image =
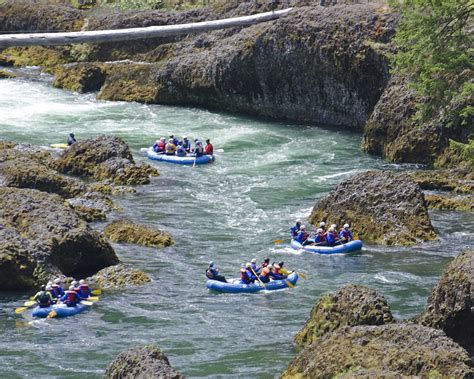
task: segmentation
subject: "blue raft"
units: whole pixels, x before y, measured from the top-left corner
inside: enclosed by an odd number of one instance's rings
[[[59,304],[44,308],[41,308],[38,306],[33,309],[32,316],[39,318],[46,318],[50,312],[55,311],[56,313],[56,317],[66,317],[75,315],[85,310],[88,306],[80,303],[73,307],[69,307],[64,304]]]
[[[198,165],[210,163],[214,163],[215,159],[214,155],[204,155],[200,157],[195,157],[194,155],[190,155],[183,157],[181,157],[174,155],[159,154],[154,151],[152,147],[147,150],[147,157],[152,160],[161,161],[165,162],[170,163],[185,165]]]
[[[239,279],[232,279],[230,282],[226,283],[214,280],[208,280],[206,284],[207,288],[218,292],[227,293],[251,293],[258,292],[264,290],[270,291],[288,288],[286,281],[290,282],[291,284],[295,285],[298,279],[298,275],[296,272],[292,272],[285,280],[275,280],[265,283],[265,288],[257,281],[252,284],[242,284]]]
[[[334,246],[330,247],[331,246],[310,246],[312,245],[304,246],[298,242],[293,239],[291,241],[291,247],[296,250],[303,250],[311,253],[320,254],[340,254],[347,253],[355,251],[362,249],[363,244],[361,240],[354,240],[347,243]]]

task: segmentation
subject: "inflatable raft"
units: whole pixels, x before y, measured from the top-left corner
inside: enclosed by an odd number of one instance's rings
[[[288,284],[285,282],[287,281],[294,285],[295,285],[298,279],[298,274],[295,272],[289,275],[285,280],[275,280],[265,283],[265,288],[257,281],[251,284],[242,284],[239,279],[232,279],[226,283],[214,280],[208,280],[206,284],[207,288],[218,292],[227,293],[251,293],[258,292],[264,290],[270,291],[288,288]]]
[[[56,313],[56,317],[66,317],[75,315],[83,311],[89,307],[80,303],[73,307],[69,307],[64,304],[59,304],[44,308],[41,308],[38,306],[33,309],[32,316],[39,318],[46,318],[50,312],[55,311]]]
[[[298,242],[293,239],[291,241],[291,247],[296,250],[303,250],[311,253],[322,254],[338,254],[347,253],[355,251],[362,249],[363,244],[361,240],[354,240],[347,243],[334,246],[330,247],[331,246],[310,246],[312,245],[304,246]]]
[[[147,157],[152,160],[161,161],[165,162],[170,163],[185,165],[198,165],[212,163],[215,161],[214,155],[204,155],[200,157],[195,157],[194,155],[190,155],[183,157],[181,157],[174,155],[159,154],[154,151],[152,147],[147,150]]]

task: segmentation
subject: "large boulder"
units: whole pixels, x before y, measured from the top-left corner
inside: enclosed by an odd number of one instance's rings
[[[473,378],[474,370],[470,365],[469,356],[465,350],[445,335],[442,331],[414,324],[390,324],[379,326],[360,326],[340,328],[319,338],[314,344],[304,349],[289,365],[287,369],[282,375],[283,379],[296,378],[313,378],[396,377],[412,376],[423,377],[442,377]]]
[[[79,141],[66,150],[53,164],[56,169],[60,172],[74,175],[91,176],[97,180],[109,180],[117,184],[131,185],[132,184],[147,184],[150,180],[150,176],[154,175],[158,175],[158,171],[154,168],[146,164],[140,165],[135,164],[129,148],[122,139],[112,136],[100,136],[100,137]]]
[[[107,225],[104,231],[104,235],[112,241],[114,242],[129,243],[152,247],[163,247],[172,245],[173,241],[171,235],[167,232],[147,226],[135,223],[129,220],[117,220]]]
[[[377,293],[376,291],[360,285],[354,285],[352,284],[344,287],[333,293],[322,296],[313,307],[310,316],[302,330],[297,333],[294,339],[297,344],[301,346],[309,346],[318,338],[334,330],[345,326],[368,325],[381,325],[394,322],[389,306],[385,298]]]
[[[149,283],[151,280],[147,274],[139,270],[124,264],[119,264],[104,268],[98,272],[89,279],[89,282],[102,289],[113,290],[139,286]]]
[[[442,329],[447,335],[467,349],[472,354],[474,354],[474,250],[470,250],[461,253],[446,267],[438,284],[433,290],[428,300],[427,306],[425,310],[417,319],[419,323],[436,328]]]
[[[138,346],[130,349],[119,354],[108,366],[103,379],[133,379],[137,378],[142,379],[181,379],[185,378],[171,366],[167,357],[155,346],[148,345],[144,346]]]
[[[92,274],[105,267],[118,263],[118,259],[114,251],[107,241],[97,232],[93,230],[83,221],[76,214],[60,196],[29,189],[5,188],[0,188],[0,274],[0,289],[4,290],[13,289],[28,289],[49,277],[61,273],[67,276],[79,276],[84,277]]]
[[[368,171],[354,176],[340,184],[324,198],[317,202],[312,211],[309,222],[318,226],[320,221],[341,225],[348,222],[352,229],[363,241],[387,245],[411,245],[435,239],[436,235],[430,220],[427,209],[421,189],[407,174],[388,171]]]

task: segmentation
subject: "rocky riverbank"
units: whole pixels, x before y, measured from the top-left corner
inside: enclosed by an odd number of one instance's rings
[[[389,307],[385,299],[374,291],[360,286],[347,286],[332,294],[325,295],[316,303],[304,328],[296,335],[295,340],[303,349],[289,365],[281,378],[305,378],[342,377],[418,376],[427,377],[433,376],[469,378],[474,375],[474,366],[468,355],[473,353],[473,334],[474,274],[474,250],[461,253],[445,270],[440,281],[430,297],[425,311],[415,319],[394,323]]]
[[[136,185],[148,183],[151,175],[158,175],[157,170],[146,164],[136,165],[127,145],[120,138],[103,136],[76,143],[59,155],[32,145],[24,145],[6,141],[0,141],[0,232],[1,236],[0,251],[0,290],[34,289],[54,276],[85,277],[105,268],[119,263],[119,259],[111,246],[102,234],[90,228],[85,221],[106,219],[106,214],[115,209],[112,200],[102,192],[112,192],[116,184]],[[109,280],[111,286],[141,284],[149,280],[146,274],[128,269],[109,269],[106,275],[101,271],[96,281],[106,288]],[[172,243],[171,236],[165,234],[163,245]],[[80,180],[85,176],[90,176],[101,183]]]

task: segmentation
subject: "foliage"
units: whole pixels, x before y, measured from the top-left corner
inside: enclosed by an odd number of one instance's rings
[[[473,21],[474,3],[470,0],[393,0],[395,7],[401,11],[402,17],[394,40],[398,48],[396,53],[392,57],[395,72],[408,76],[412,79],[414,87],[427,101],[419,107],[416,117],[424,121],[438,112],[452,101],[468,104],[473,95],[474,66],[473,29]],[[459,112],[462,117],[467,116],[473,110],[466,107]]]
[[[97,0],[97,5],[102,6],[114,8],[122,10],[129,9],[138,9],[142,10],[159,9],[174,9],[178,10],[192,8],[202,7],[207,6],[215,2],[215,0]]]

